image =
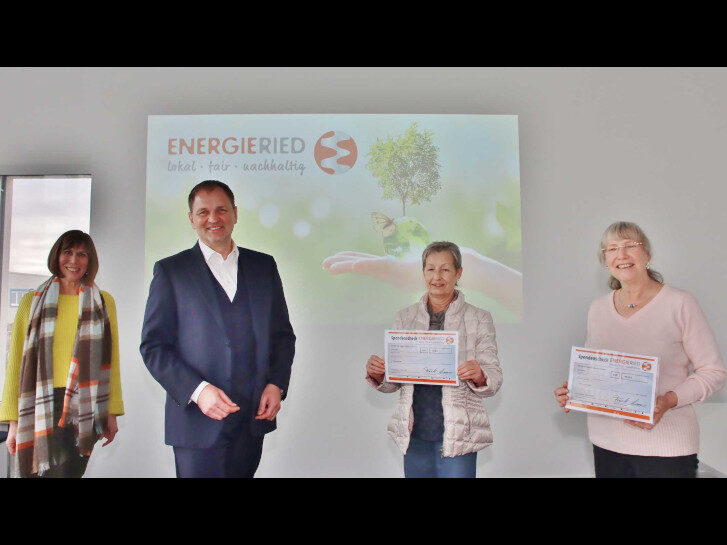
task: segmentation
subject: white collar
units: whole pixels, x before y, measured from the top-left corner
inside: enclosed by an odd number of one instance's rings
[[[233,248],[232,252],[228,255],[227,260],[224,259],[220,253],[215,250],[211,248],[199,239],[199,246],[202,252],[206,262],[209,262],[213,255],[217,255],[225,261],[226,261],[233,257],[236,261],[239,256],[239,250],[236,244],[232,241]]]

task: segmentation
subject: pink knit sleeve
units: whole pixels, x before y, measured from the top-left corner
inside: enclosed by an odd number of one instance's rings
[[[680,313],[682,325],[682,341],[685,352],[692,364],[694,372],[682,383],[673,389],[678,398],[678,407],[705,400],[717,391],[722,388],[727,378],[727,372],[716,341],[705,316],[694,297],[685,292]]]

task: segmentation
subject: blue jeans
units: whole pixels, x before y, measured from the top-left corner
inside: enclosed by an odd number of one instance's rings
[[[404,456],[404,472],[406,478],[476,478],[476,452],[453,457],[442,457],[442,441],[435,442],[422,440],[411,436],[407,452]]]

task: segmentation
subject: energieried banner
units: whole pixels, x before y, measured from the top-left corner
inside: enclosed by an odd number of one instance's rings
[[[203,116],[149,116],[148,129],[146,225],[146,277],[150,280],[154,261],[192,246],[197,238],[188,221],[187,195],[194,185],[208,178],[226,182],[235,193],[239,219],[232,236],[238,245],[274,255],[278,264],[292,318],[313,323],[389,324],[397,310],[417,300],[425,291],[421,270],[421,251],[431,241],[447,240],[459,244],[463,254],[463,275],[459,284],[468,301],[490,311],[497,322],[519,322],[522,310],[521,235],[517,116],[459,115],[207,115]]]

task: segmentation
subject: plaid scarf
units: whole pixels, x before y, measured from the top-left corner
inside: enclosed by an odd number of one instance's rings
[[[16,474],[21,477],[42,475],[52,467],[63,464],[70,455],[90,455],[99,435],[104,433],[107,426],[111,353],[110,323],[102,297],[97,286],[82,286],[79,290],[79,312],[78,325],[65,392],[62,415],[54,415],[53,402],[54,387],[52,346],[58,309],[60,280],[53,276],[36,290],[31,303],[29,322],[20,371]],[[77,453],[70,453],[51,447],[55,420],[60,428],[70,424],[75,428]]]

